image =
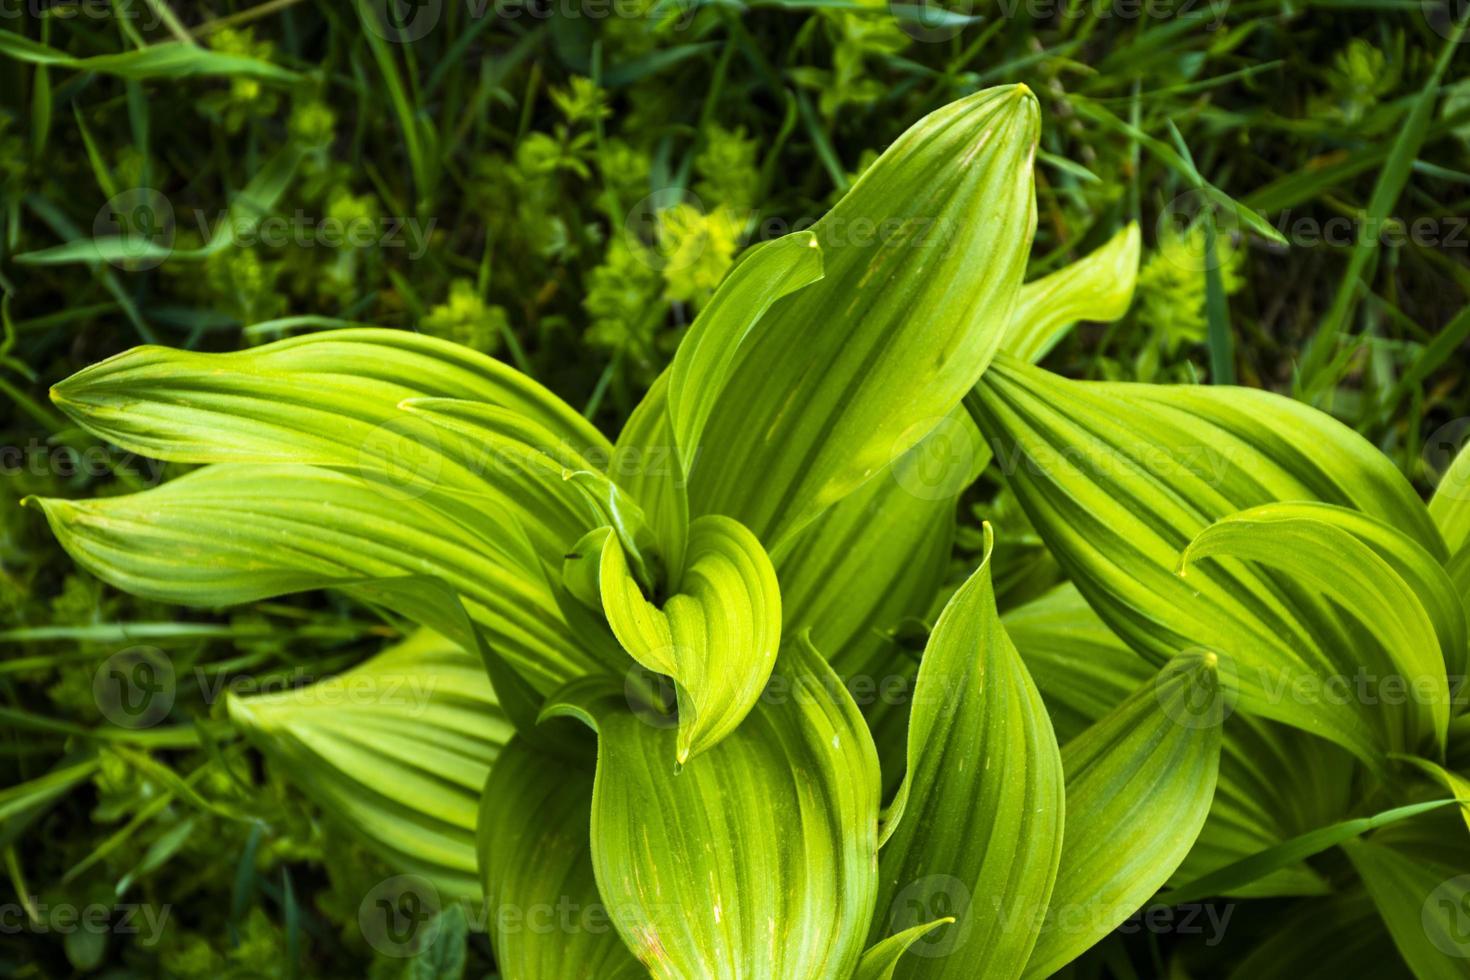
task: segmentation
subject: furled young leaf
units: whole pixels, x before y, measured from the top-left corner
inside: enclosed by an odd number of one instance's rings
[[[1296,835],[1334,821],[1348,811],[1353,758],[1330,742],[1275,723],[1236,714],[1225,729],[1216,791],[1205,827],[1171,882],[1186,881],[1272,847]],[[1107,629],[1070,583],[1006,613],[1001,619],[1037,684],[1064,745],[1125,700],[1153,675],[1152,667]],[[1228,893],[1234,896],[1318,894],[1327,890],[1327,883],[1306,865],[1297,863]]]
[[[956,919],[921,942],[925,956],[908,956],[896,967],[898,977],[1020,977],[1026,965],[1052,888],[1063,839],[1062,763],[1045,707],[996,611],[990,575],[989,525],[983,563],[946,606],[927,645],[915,688],[909,728],[908,772],[886,819],[880,865],[880,894],[870,939],[897,931],[946,914]]]
[[[351,670],[302,688],[249,695],[227,694],[229,717],[274,764],[276,772],[314,800],[331,817],[368,843],[396,872],[424,875],[445,895],[470,898],[480,896],[474,840],[480,793],[493,761],[511,734],[511,725],[501,713],[480,659],[429,631],[421,631]]]
[[[734,733],[678,770],[673,762],[677,733],[629,711],[621,691],[597,691],[589,681],[569,687],[548,711],[580,717],[599,731],[599,755],[592,810],[592,855],[598,886],[621,936],[654,977],[666,980],[743,978],[850,977],[860,959],[877,889],[878,772],[872,744],[859,711],[819,653],[801,641],[784,644],[768,693]]]
[[[1069,381],[1000,356],[967,401],[1032,523],[1087,600],[1115,632],[1156,664],[1180,650],[1200,645],[1229,654],[1241,708],[1332,739],[1380,768],[1385,750],[1367,706],[1356,699],[1326,698],[1322,692],[1335,677],[1353,678],[1365,665],[1350,637],[1351,622],[1322,598],[1275,571],[1234,560],[1193,566],[1184,578],[1177,574],[1179,553],[1210,523],[1243,509],[1280,501],[1318,501],[1356,509],[1399,531],[1438,561],[1445,548],[1422,502],[1390,462],[1359,436],[1317,411],[1267,392],[1225,387],[1163,386]]]
[[[1000,348],[1004,353],[1031,363],[1039,362],[1065,334],[1068,328],[1079,320],[1110,321],[1123,315],[1131,303],[1139,261],[1141,237],[1137,223],[1130,223],[1104,245],[1080,260],[1023,287]]]
[[[1379,677],[1398,677],[1410,692],[1401,705],[1386,702],[1367,715],[1381,731],[1380,743],[1400,752],[1421,747],[1443,754],[1450,708],[1446,674],[1447,658],[1457,666],[1464,662],[1465,612],[1439,565],[1427,553],[1397,532],[1359,513],[1323,505],[1275,504],[1252,508],[1221,519],[1195,537],[1181,557],[1181,577],[1205,559],[1236,558],[1280,570],[1287,578],[1331,599],[1360,625],[1359,641],[1352,645],[1359,663]],[[1434,608],[1445,615],[1432,620],[1423,600],[1436,576],[1443,581],[1445,600]],[[1320,636],[1338,625],[1332,621],[1313,633]],[[1418,591],[1399,573],[1399,567],[1422,588]],[[1320,669],[1328,675],[1335,665],[1329,659]],[[1387,558],[1366,541],[1381,543]]]
[[[480,860],[496,964],[504,980],[540,980],[559,977],[569,980],[630,980],[647,975],[613,928],[594,879],[589,836],[594,773],[540,753],[520,739],[512,739],[501,752],[485,785],[478,834]]]
[[[60,542],[78,563],[115,586],[142,596],[193,605],[221,606],[317,588],[353,585],[366,578],[435,576],[457,592],[492,648],[542,694],[589,671],[623,675],[627,662],[610,635],[571,628],[549,583],[507,560],[488,518],[480,528],[468,527],[417,501],[384,494],[378,486],[347,473],[309,466],[218,464],[139,493],[85,501],[38,500]]]
[[[903,134],[811,230],[821,248],[824,278],[777,301],[744,336],[719,397],[709,410],[700,442],[720,449],[693,460],[690,487],[691,512],[724,514],[742,521],[775,553],[790,534],[873,476],[940,422],[981,374],[1002,340],[1019,288],[1035,219],[1031,165],[1039,125],[1036,100],[1023,85],[984,90],[934,112]]]
[[[687,563],[679,592],[658,605],[646,599],[630,571],[622,548],[614,537],[607,537],[601,552],[599,578],[602,605],[614,634],[633,659],[649,669],[674,678],[680,715],[676,757],[680,764],[709,749],[736,729],[760,696],[776,660],[781,637],[781,598],[774,568],[755,536],[730,518],[708,515],[693,520],[689,529]]]
[[[1026,977],[1046,977],[1080,955],[1145,903],[1168,879],[1190,851],[1208,815],[1216,783],[1226,698],[1220,684],[1219,665],[1212,654],[1182,653],[1119,706],[1061,750],[1066,782],[1066,833],[1046,921],[1026,970]]]

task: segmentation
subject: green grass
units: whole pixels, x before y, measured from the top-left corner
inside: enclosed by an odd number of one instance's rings
[[[156,943],[134,933],[0,932],[0,973],[41,978],[113,969],[111,976],[399,976],[404,963],[373,954],[355,925],[359,902],[387,872],[322,827],[316,812],[259,765],[208,698],[213,679],[317,677],[361,660],[401,627],[339,596],[269,602],[215,615],[124,597],[75,569],[20,497],[113,494],[153,483],[159,471],[72,428],[46,401],[48,387],[83,366],[141,342],[222,351],[346,322],[421,329],[494,353],[543,381],[611,433],[617,431],[741,246],[812,222],[883,147],[927,111],[989,83],[1026,82],[1044,109],[1033,277],[1088,253],[1133,219],[1144,228],[1144,266],[1133,310],[1115,325],[1076,329],[1047,361],[1069,377],[1244,383],[1298,394],[1358,428],[1426,491],[1449,458],[1425,440],[1470,414],[1466,337],[1470,335],[1470,92],[1459,34],[1412,2],[1173,4],[1162,17],[1123,17],[1087,1],[1028,9],[993,1],[938,25],[900,21],[886,5],[851,2],[619,2],[623,16],[475,17],[473,5],[445,0],[440,23],[408,45],[365,28],[351,5],[315,0],[214,4],[208,20],[193,5],[117,0],[106,15],[0,20],[0,399],[5,405],[0,516],[0,844],[5,860],[0,902],[33,895],[25,914],[46,923],[47,908],[134,903],[172,911]],[[167,725],[136,732],[106,728],[92,686],[99,664],[138,643],[167,651],[179,692]],[[1049,574],[1035,540],[1001,538],[1015,580]],[[1149,974],[1159,950],[1145,934],[1099,953]],[[960,548],[975,544],[979,521],[1015,505],[976,493]],[[493,970],[488,944],[471,931],[465,976]],[[1387,226],[1388,246],[1352,231]]]

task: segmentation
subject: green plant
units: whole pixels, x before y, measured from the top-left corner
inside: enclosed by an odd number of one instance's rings
[[[1426,900],[1468,863],[1463,832],[1442,832],[1465,780],[1452,755],[1464,730],[1449,682],[1465,669],[1469,511],[1448,479],[1430,509],[1372,446],[1313,408],[1249,389],[1071,382],[1035,366],[1074,321],[1116,319],[1130,302],[1140,246],[1132,225],[1084,260],[1023,286],[1034,223],[1035,102],[1024,86],[985,90],[931,114],[895,143],[812,230],[758,245],[736,260],[615,442],[530,378],[478,353],[435,338],[382,330],[331,331],[224,355],[141,347],[86,369],[53,389],[55,404],[91,432],[129,450],[202,468],[144,493],[88,501],[38,500],[58,538],[83,567],[141,597],[215,606],[332,587],[433,630],[357,669],[371,689],[393,676],[440,682],[400,713],[375,708],[355,724],[306,693],[230,700],[230,715],[378,853],[462,896],[483,874],[498,965],[505,976],[951,977],[1048,975],[1086,954],[1152,898],[1306,895],[1325,891],[1338,871],[1302,862],[1340,844],[1409,966],[1425,976],[1445,969],[1419,911],[1450,937],[1449,910]],[[1000,614],[988,526],[978,567],[949,596],[944,586],[958,498],[988,467],[999,474],[1071,584]],[[1423,686],[1422,703],[1331,702],[1323,685],[1357,669]],[[529,930],[498,913],[560,906],[603,909],[614,929]],[[891,671],[913,681],[906,704],[858,703],[862,684]],[[938,611],[916,667],[904,657],[904,626]],[[471,656],[483,662],[490,686],[461,680]],[[1412,863],[1425,843],[1441,848],[1434,864]],[[1280,697],[1306,678],[1316,696]],[[1367,807],[1376,821],[1337,824]]]

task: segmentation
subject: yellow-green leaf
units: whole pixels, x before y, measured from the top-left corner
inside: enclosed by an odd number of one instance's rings
[[[227,695],[228,716],[273,763],[276,772],[316,802],[334,820],[366,842],[395,872],[424,875],[445,895],[477,899],[481,892],[475,854],[475,833],[480,794],[494,760],[512,734],[511,724],[502,714],[479,657],[425,629],[349,671],[302,688],[249,695],[232,692]]]
[[[781,638],[781,596],[773,566],[753,534],[732,519],[709,515],[695,519],[689,527],[687,562],[679,592],[657,605],[644,597],[616,538],[608,537],[602,547],[599,576],[603,608],[615,635],[633,659],[654,671],[674,678],[680,715],[676,757],[681,764],[714,746],[740,724],[760,695],[774,665]]]
[[[878,770],[872,743],[856,706],[820,655],[803,642],[784,645],[768,693],[735,732],[679,769],[674,762],[677,733],[630,712],[620,690],[598,691],[593,681],[571,686],[550,704],[549,713],[578,716],[599,731],[599,755],[592,810],[592,854],[598,885],[620,935],[657,980],[732,980],[851,977],[862,953],[877,889]]]

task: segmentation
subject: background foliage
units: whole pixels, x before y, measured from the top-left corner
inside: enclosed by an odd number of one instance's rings
[[[46,404],[46,387],[87,364],[144,341],[212,351],[254,345],[298,329],[350,322],[419,329],[507,358],[615,432],[742,246],[811,224],[889,141],[928,110],[989,83],[1025,81],[1044,107],[1034,277],[1087,253],[1138,218],[1146,252],[1132,311],[1112,327],[1075,330],[1048,363],[1069,377],[1228,381],[1297,392],[1360,429],[1427,490],[1470,425],[1466,367],[1470,84],[1442,10],[1410,1],[988,0],[945,18],[917,21],[909,8],[844,0],[799,2],[560,0],[547,4],[432,2],[400,9],[411,44],[382,29],[381,9],[312,0],[165,6],[162,1],[25,3],[0,7],[0,288],[3,292],[0,524],[0,786],[14,786],[55,770],[56,792],[37,798],[0,789],[5,902],[24,905],[31,927],[0,929],[0,972],[18,976],[485,976],[494,966],[483,935],[448,922],[433,964],[379,956],[358,927],[358,909],[388,871],[323,827],[318,813],[275,779],[223,720],[223,692],[277,690],[344,669],[400,634],[399,626],[341,598],[312,595],[211,616],[124,597],[75,569],[20,497],[113,494],[160,482],[164,467],[96,444]],[[93,688],[100,663],[141,643],[166,651],[177,693],[164,723],[135,733],[111,727]],[[1001,531],[997,587],[1003,608],[1036,591],[1035,544],[1014,504],[983,484],[969,501],[955,566],[975,557],[982,515]],[[59,930],[58,907],[167,910],[159,929]],[[1212,209],[1222,230],[1214,299],[1199,239],[1176,231],[1200,206]],[[1137,934],[1120,954],[1147,971],[1171,938]],[[100,256],[88,240],[121,231],[138,249]]]

